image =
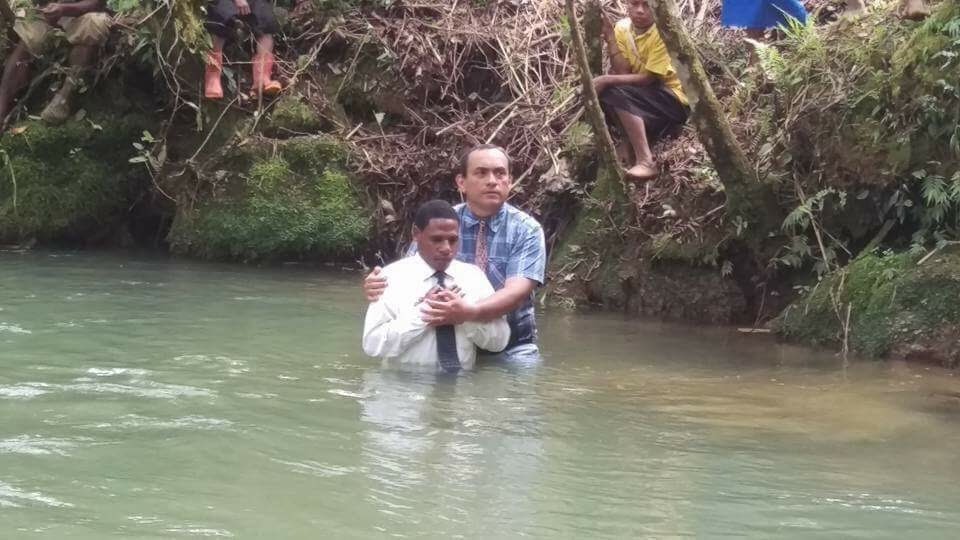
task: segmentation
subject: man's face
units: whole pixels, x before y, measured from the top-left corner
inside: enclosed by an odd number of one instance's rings
[[[430,220],[425,228],[421,230],[414,226],[413,232],[419,254],[434,270],[445,271],[457,254],[459,239],[459,221],[452,219],[441,219],[435,218]]]
[[[647,0],[629,0],[627,7],[627,14],[636,28],[645,29],[653,25],[655,22],[651,8],[647,5]]]
[[[459,189],[472,209],[479,209],[484,215],[477,217],[486,217],[496,213],[505,202],[512,186],[512,178],[509,172],[509,161],[502,151],[495,149],[476,150],[469,156],[466,175],[459,174],[456,180]]]

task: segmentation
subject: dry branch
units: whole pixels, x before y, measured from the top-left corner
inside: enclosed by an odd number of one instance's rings
[[[571,30],[572,45],[575,59],[579,68],[583,94],[586,110],[595,133],[599,140],[599,147],[604,160],[622,186],[624,182],[624,173],[619,164],[614,145],[605,120],[593,82],[593,75],[590,70],[587,54],[584,44],[583,36],[573,0],[566,0],[566,10]]]

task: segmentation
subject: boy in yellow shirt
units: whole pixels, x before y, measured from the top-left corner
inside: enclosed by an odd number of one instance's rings
[[[627,175],[640,181],[658,176],[658,168],[649,145],[684,123],[689,115],[688,102],[656,26],[652,12],[646,0],[628,0],[625,18],[613,25],[605,18],[603,32],[613,73],[594,78],[594,84],[602,106],[609,119],[617,117],[634,150],[635,164],[627,170]]]

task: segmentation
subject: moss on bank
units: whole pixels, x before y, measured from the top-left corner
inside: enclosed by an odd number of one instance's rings
[[[246,261],[307,258],[341,259],[352,255],[366,243],[370,228],[370,217],[344,168],[345,152],[334,140],[323,137],[302,137],[283,141],[255,141],[225,159],[231,170],[222,172],[223,178],[216,193],[193,208],[180,208],[169,237],[172,252],[210,259],[236,259]]]
[[[110,117],[70,122],[63,126],[53,127],[34,121],[19,126],[14,134],[4,135],[2,150],[9,162],[0,156],[0,229],[0,243],[18,243],[32,241],[76,241],[89,244],[112,234],[123,221],[132,195],[149,182],[146,171],[140,166],[130,164],[128,160],[135,152],[131,144],[140,139],[142,131],[147,124],[143,117],[130,116],[120,119]]]
[[[960,251],[955,249],[937,254],[918,265],[918,257],[909,254],[865,256],[825,279],[807,294],[787,308],[776,323],[779,332],[786,338],[814,345],[837,344],[843,339],[847,309],[850,305],[849,343],[852,350],[869,356],[902,355],[921,355],[950,366],[960,364]]]
[[[267,136],[281,138],[311,134],[315,134],[321,131],[325,125],[322,118],[305,99],[293,93],[282,96],[272,108],[268,116],[261,127],[261,131]]]

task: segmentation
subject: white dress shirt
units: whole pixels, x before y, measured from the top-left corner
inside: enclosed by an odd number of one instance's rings
[[[387,288],[379,300],[369,305],[366,315],[362,343],[364,352],[370,356],[382,358],[385,362],[439,367],[436,331],[421,319],[422,298],[437,284],[436,272],[418,253],[387,265],[382,271],[387,280]],[[494,352],[503,350],[509,341],[510,331],[504,316],[488,322],[466,322],[455,327],[458,356],[463,369],[472,369],[477,355],[477,347]],[[446,270],[444,281],[447,288],[459,286],[467,303],[474,303],[492,295],[494,290],[484,273],[476,266],[454,260]]]

